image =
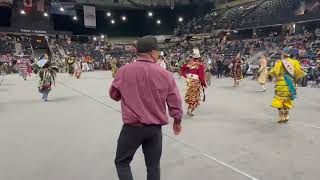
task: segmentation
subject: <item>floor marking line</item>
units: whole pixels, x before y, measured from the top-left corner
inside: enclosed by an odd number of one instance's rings
[[[211,155],[207,153],[205,153],[191,145],[185,143],[181,141],[179,141],[173,137],[165,133],[163,133],[163,135],[173,140],[174,141],[179,143],[190,149],[191,149],[196,152],[207,158],[212,160],[242,175],[252,180],[259,180],[259,179],[252,176],[226,163],[215,158]],[[121,113],[122,112],[118,110],[88,95],[78,90],[64,84],[65,83],[57,82],[60,84],[86,97],[87,97],[96,102],[119,113]]]
[[[178,140],[171,136],[165,133],[163,133],[164,135],[165,136],[176,142],[181,144],[190,149],[191,149],[196,152],[203,156],[216,162],[222,165],[223,166],[228,168],[252,180],[259,180],[258,178],[254,177],[251,175],[236,168],[231,165],[224,162],[220,160],[219,160],[212,155],[208,153],[206,153],[191,145]]]
[[[259,179],[252,176],[234,167],[233,166],[219,160],[215,158],[209,154],[205,153],[203,153],[203,155],[212,160],[216,161],[216,162],[221,164],[222,165],[231,169],[239,173],[240,174],[241,174],[249,178],[250,179],[255,180],[259,180]]]
[[[62,85],[63,86],[72,90],[90,99],[96,102],[109,108],[117,112],[121,113],[121,111],[112,107],[113,106],[110,106],[101,101],[94,98],[80,91],[65,84],[60,82],[57,82],[57,83]]]
[[[92,97],[80,91],[65,84],[61,82],[56,82],[58,83],[82,95],[87,97],[92,100],[109,108],[117,112],[121,113],[121,111],[117,109],[116,109],[113,107],[108,105],[103,102]],[[298,122],[293,121],[289,121],[292,125],[296,126],[300,125],[306,127],[318,129],[320,129],[320,126],[309,124]]]
[[[251,179],[252,180],[260,180],[256,178],[234,167],[213,157],[213,156],[207,153],[205,153],[192,146],[177,140],[171,136],[170,136],[167,134],[163,133],[166,137],[170,137],[169,138],[194,150],[206,157],[218,163],[235,171]],[[121,111],[110,106],[101,101],[94,98],[80,91],[65,84],[60,82],[57,82],[60,84],[86,97],[87,97],[95,102],[96,102],[104,106],[117,112],[121,113]],[[296,126],[300,125],[306,127],[320,129],[320,126],[311,125],[304,123],[290,121],[291,123],[292,124]]]

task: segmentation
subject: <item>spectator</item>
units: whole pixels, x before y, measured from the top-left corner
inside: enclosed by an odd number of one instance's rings
[[[217,78],[222,78],[224,66],[222,61],[223,60],[219,59],[217,61]]]
[[[110,89],[110,97],[116,101],[121,101],[122,107],[122,119],[124,124],[122,128],[118,142],[115,162],[119,178],[119,180],[133,180],[130,164],[136,151],[141,145],[144,153],[147,170],[147,180],[160,180],[160,161],[162,149],[162,137],[161,126],[168,124],[165,104],[167,103],[170,116],[175,119],[173,127],[176,136],[181,132],[182,102],[180,94],[173,77],[170,73],[156,64],[159,57],[158,44],[156,39],[150,36],[146,36],[138,40],[137,47],[139,56],[136,63],[129,64],[119,69]]]

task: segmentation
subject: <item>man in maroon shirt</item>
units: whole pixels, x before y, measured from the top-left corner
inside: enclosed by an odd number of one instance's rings
[[[118,141],[115,163],[117,170],[118,176],[120,180],[133,180],[130,164],[137,149],[142,145],[142,149],[145,157],[145,161],[147,168],[147,180],[160,180],[160,161],[162,150],[162,126],[168,124],[168,118],[166,112],[166,104],[167,104],[170,116],[174,118],[173,128],[175,136],[181,132],[182,106],[182,100],[172,74],[168,71],[162,68],[156,63],[159,57],[158,44],[156,39],[150,35],[139,39],[137,43],[137,48],[138,56],[137,62],[129,64],[119,69],[109,91],[110,97],[117,102],[121,100],[122,118],[124,124],[121,131]]]

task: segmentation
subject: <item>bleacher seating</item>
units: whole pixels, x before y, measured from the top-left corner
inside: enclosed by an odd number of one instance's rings
[[[232,29],[254,27],[278,23],[282,23],[291,19],[297,16],[297,10],[300,6],[300,0],[257,0],[242,4],[234,7],[221,9],[213,10],[202,18],[194,19],[183,26],[179,28],[180,30],[179,34],[194,34],[209,33],[216,29]]]
[[[3,54],[12,53],[14,46],[13,41],[12,43],[12,38],[8,36],[2,36],[1,34],[0,39],[0,53]]]
[[[249,13],[263,2],[265,1],[263,0],[257,0],[259,1],[255,1],[244,4],[231,8],[225,12],[222,16],[217,22],[217,28],[229,28],[233,29],[236,28],[237,24],[242,20],[243,16],[247,15]]]
[[[241,27],[255,26],[264,25],[269,22],[271,21],[276,22],[277,19],[281,19],[295,16],[296,9],[298,8],[299,4],[299,0],[265,0],[254,10],[242,19],[239,25]]]
[[[31,56],[32,54],[32,49],[30,41],[31,39],[29,37],[25,37],[21,36],[23,37],[19,38],[17,42],[21,43],[22,47],[22,53],[27,56]]]

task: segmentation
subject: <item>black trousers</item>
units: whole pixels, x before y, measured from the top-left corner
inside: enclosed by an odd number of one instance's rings
[[[147,167],[147,180],[160,180],[160,162],[162,151],[162,133],[161,126],[150,126],[138,127],[123,125],[118,141],[115,163],[117,170],[119,180],[133,180],[130,164],[137,149],[142,145],[142,149],[144,154],[146,167]]]
[[[223,72],[223,70],[222,69],[218,69],[217,76],[217,78],[222,78]]]

